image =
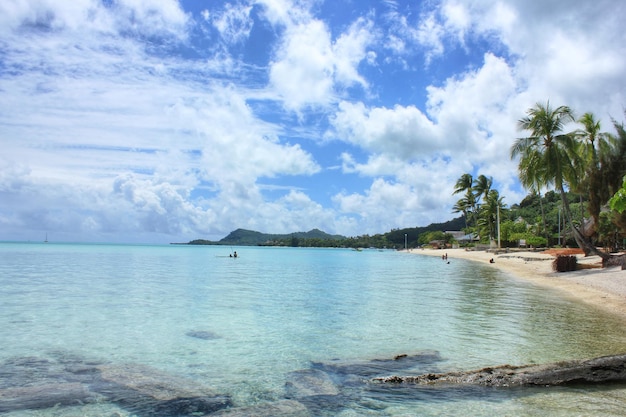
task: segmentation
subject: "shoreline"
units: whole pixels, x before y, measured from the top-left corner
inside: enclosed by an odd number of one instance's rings
[[[556,256],[543,252],[537,252],[527,251],[496,254],[485,251],[477,251],[461,249],[412,249],[408,253],[429,256],[441,257],[447,253],[449,263],[455,259],[463,259],[483,263],[489,267],[498,269],[514,277],[543,287],[555,289],[562,293],[565,297],[583,302],[615,315],[620,316],[626,321],[626,272],[619,267],[599,268],[601,259],[597,256],[586,257],[577,254],[578,263],[586,268],[570,272],[553,272],[552,263]],[[490,263],[490,259],[494,259],[494,263]]]

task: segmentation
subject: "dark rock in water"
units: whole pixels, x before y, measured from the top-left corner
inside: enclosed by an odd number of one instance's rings
[[[221,337],[210,331],[190,331],[186,333],[186,337],[187,336],[204,340],[211,340],[218,339]]]
[[[546,386],[576,384],[582,384],[626,381],[626,355],[619,355],[615,356],[608,356],[587,360],[577,360],[541,365],[516,366],[506,365],[462,372],[454,372],[434,374],[433,373],[416,376],[393,376],[376,378],[372,380],[377,383],[398,384],[457,385],[462,384],[502,387],[517,386]]]
[[[299,399],[305,397],[324,395],[331,396],[335,396],[339,394],[339,390],[337,386],[332,380],[328,374],[320,370],[314,369],[306,369],[292,372],[288,375],[288,379],[286,383],[286,389],[287,397]]]
[[[60,353],[47,359],[34,357],[12,358],[0,364],[0,413],[16,410],[45,408],[59,405],[66,406],[105,401],[116,403],[140,417],[185,416],[208,414],[230,406],[230,398],[221,396],[196,381],[179,377],[145,366],[137,365],[117,366],[94,361],[87,361],[76,356]]]
[[[97,391],[105,395],[123,407],[141,416],[171,416],[192,415],[200,413],[211,413],[222,409],[231,405],[229,397],[218,395],[209,388],[200,384],[196,381],[179,377],[143,365],[133,365],[121,366],[105,365],[99,367],[102,383],[93,387]]]
[[[372,377],[378,375],[383,375],[402,370],[407,370],[418,366],[431,365],[441,361],[442,359],[439,353],[435,351],[425,351],[416,354],[408,355],[406,354],[398,355],[390,359],[375,359],[367,361],[337,361],[329,363],[313,363],[313,368],[322,370],[328,373],[343,376],[353,375],[363,377]]]
[[[35,409],[47,408],[57,405],[78,405],[102,400],[101,396],[96,393],[90,392],[87,386],[81,383],[84,377],[78,376],[66,369],[66,365],[55,360],[36,357],[18,357],[9,359],[0,364],[0,412],[6,412],[14,410]],[[93,378],[87,376],[87,381]]]
[[[0,389],[0,413],[18,410],[31,409],[39,409],[53,407],[58,405],[69,406],[95,402],[102,399],[102,397],[88,390],[87,387],[79,383],[68,383],[58,382],[29,386]]]
[[[219,411],[211,416],[226,417],[248,417],[252,416],[257,417],[309,417],[310,413],[304,405],[297,401],[293,400],[282,400],[276,402],[258,405],[256,406],[235,408]]]

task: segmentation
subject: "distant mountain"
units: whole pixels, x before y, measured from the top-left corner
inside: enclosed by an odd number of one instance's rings
[[[318,229],[313,229],[307,232],[298,232],[287,234],[269,234],[243,229],[237,229],[224,238],[219,241],[218,244],[223,245],[258,245],[267,244],[275,241],[293,238],[304,239],[311,239],[315,238],[325,240],[338,240],[345,239],[345,237],[340,235],[331,235]]]
[[[317,241],[312,243],[308,242],[310,246],[325,246],[322,241],[344,241],[338,244],[350,247],[355,246],[375,246],[376,242],[380,241],[379,246],[387,246],[391,244],[397,246],[402,246],[407,238],[412,242],[416,241],[420,233],[437,230],[444,231],[460,230],[466,225],[462,216],[447,222],[432,224],[426,227],[396,229],[378,236],[381,239],[368,239],[362,242],[357,238],[350,238],[340,235],[332,235],[317,229],[313,229],[307,232],[297,232],[286,234],[268,234],[250,230],[242,229],[235,230],[219,241],[211,241],[200,239],[189,241],[189,245],[230,245],[237,246],[282,245],[286,244],[296,246],[309,239]]]
[[[201,239],[192,240],[187,244],[194,245],[230,245],[245,246],[270,245],[274,242],[282,240],[297,238],[298,239],[340,240],[346,239],[346,237],[339,235],[332,235],[317,229],[313,229],[307,232],[298,232],[287,234],[268,234],[250,230],[242,229],[237,229],[219,241],[212,241]]]

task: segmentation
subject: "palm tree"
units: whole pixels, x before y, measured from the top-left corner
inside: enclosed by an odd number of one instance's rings
[[[504,210],[505,206],[503,202],[503,197],[500,197],[498,190],[490,190],[485,198],[483,205],[481,206],[479,223],[482,227],[486,227],[488,231],[490,241],[496,237],[496,228],[498,217],[498,213]]]
[[[473,199],[473,195],[469,194],[459,200],[457,202],[453,207],[453,213],[462,213],[464,217],[465,221],[465,225],[466,229],[469,227],[468,218],[475,204]],[[469,196],[471,199],[468,199]]]
[[[473,178],[471,174],[467,173],[465,173],[457,180],[453,194],[457,194],[463,192],[464,192],[472,188],[473,182]]]
[[[454,212],[463,212],[466,223],[466,228],[471,226],[475,211],[477,202],[472,190],[473,182],[473,178],[471,174],[465,173],[457,180],[453,194],[465,192],[465,196],[457,202],[453,208]]]
[[[538,103],[527,111],[527,116],[519,120],[518,127],[522,130],[530,131],[531,136],[517,139],[511,149],[511,158],[521,157],[518,168],[521,174],[525,170],[521,177],[526,176],[526,180],[541,187],[553,185],[560,194],[564,213],[573,233],[576,242],[586,255],[597,254],[604,259],[608,254],[599,251],[586,240],[578,228],[573,222],[570,208],[566,195],[565,188],[577,185],[577,177],[575,167],[580,166],[574,136],[562,132],[565,124],[574,121],[573,111],[567,106],[560,106],[553,110],[548,101],[545,105]]]
[[[540,180],[541,175],[530,175],[530,173],[534,173],[539,170],[537,158],[533,158],[532,155],[528,158],[520,161],[518,176],[522,185],[527,189],[538,196],[540,206],[542,221],[542,226],[541,231],[546,239],[548,240],[548,235],[547,231],[545,209],[543,203],[543,197],[541,193],[541,190],[543,186]]]
[[[479,175],[479,177],[473,181],[472,186],[472,190],[475,196],[477,204],[479,204],[482,197],[486,200],[492,185],[493,181],[492,177],[487,178],[485,175]]]
[[[592,113],[586,113],[577,121],[583,125],[583,129],[579,129],[574,133],[579,140],[579,151],[577,152],[581,157],[582,164],[578,170],[579,172],[578,191],[582,194],[587,194],[589,199],[588,210],[593,220],[593,225],[595,229],[599,226],[599,218],[601,209],[603,205],[609,198],[608,191],[602,177],[602,165],[613,152],[614,148],[614,139],[609,134],[601,132],[601,128],[600,121],[596,120]]]

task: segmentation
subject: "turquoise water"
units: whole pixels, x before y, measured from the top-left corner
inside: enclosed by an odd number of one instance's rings
[[[482,265],[456,259],[447,264],[439,258],[389,251],[364,250],[193,246],[151,246],[0,243],[0,371],[18,357],[57,362],[71,358],[74,363],[103,363],[116,366],[141,366],[207,385],[230,399],[233,407],[265,405],[290,397],[286,388],[293,372],[339,364],[366,364],[375,359],[391,359],[400,354],[434,356],[405,369],[380,369],[380,375],[407,374],[476,368],[490,365],[538,363],[626,352],[626,335],[623,321],[544,289],[540,289]],[[626,386],[496,390],[427,390],[375,387],[366,383],[371,375],[332,374],[339,394],[320,401],[304,401],[310,415],[328,416],[497,415],[626,415]],[[21,408],[5,413],[9,416],[141,416],[141,411],[103,398],[97,402],[36,409]],[[4,378],[0,390],[11,388],[11,378]],[[227,257],[233,248],[240,254],[237,259]]]

